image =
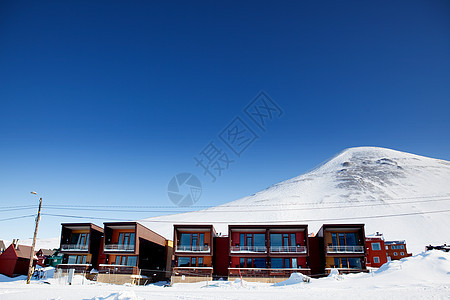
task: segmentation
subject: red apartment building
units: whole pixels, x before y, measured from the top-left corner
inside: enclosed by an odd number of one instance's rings
[[[365,246],[366,244],[366,254],[367,252],[366,261],[366,266],[369,267],[379,268],[388,261],[387,256],[385,245],[385,242],[382,235],[377,233],[376,235],[366,237]]]
[[[361,272],[366,271],[365,258],[365,241],[364,224],[324,224],[319,231],[317,235],[323,244],[324,261],[325,273],[329,273],[332,268],[337,268],[342,273]]]
[[[63,254],[62,263],[57,265],[57,270],[75,269],[75,273],[88,273],[93,269],[98,269],[99,259],[99,255],[101,248],[103,229],[95,224],[89,223],[63,223],[61,233],[60,253]]]
[[[129,283],[138,283],[153,282],[165,279],[170,276],[170,263],[172,254],[172,250],[171,246],[165,238],[137,222],[109,222],[104,224],[104,237],[103,252],[100,259],[98,281],[103,282],[120,284]]]
[[[387,256],[388,261],[395,260],[399,260],[405,257],[409,257],[413,255],[411,253],[407,253],[406,245],[406,241],[402,240],[400,241],[385,241],[385,245]]]
[[[265,278],[274,281],[280,281],[286,279],[294,272],[299,272],[305,274],[310,274],[310,269],[308,263],[308,232],[307,225],[230,225],[228,234],[229,238],[229,256],[230,266],[228,272],[228,280],[241,277],[247,280],[260,280]]]
[[[214,238],[218,235],[212,225],[174,225],[174,237],[173,241],[174,251],[174,263],[172,279],[172,283],[179,282],[188,282],[203,281],[208,279],[212,280],[213,271]]]

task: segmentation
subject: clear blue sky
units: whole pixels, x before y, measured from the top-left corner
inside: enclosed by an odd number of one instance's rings
[[[171,177],[180,172],[193,172],[203,182],[203,194],[197,205],[214,205],[234,200],[300,174],[347,147],[368,145],[386,147],[422,155],[450,160],[450,1],[198,1],[0,1],[0,206],[37,205],[37,200],[29,192],[36,189],[44,198],[44,205],[172,205],[165,192]],[[259,137],[214,184],[196,166],[193,158],[211,141],[219,142],[218,135],[236,116],[245,117],[243,109],[262,90],[266,91],[284,111],[284,115],[270,123],[266,132],[255,130]],[[0,222],[0,239],[27,238],[32,236],[34,218]],[[44,210],[45,213],[136,219],[159,214],[149,212],[125,213]],[[61,222],[90,221],[46,216],[42,219],[39,237],[58,237]],[[34,208],[20,211],[0,211],[0,219],[36,213]]]

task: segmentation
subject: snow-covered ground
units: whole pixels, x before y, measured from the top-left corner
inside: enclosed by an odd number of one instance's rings
[[[267,299],[296,299],[300,298],[321,299],[450,299],[450,253],[434,250],[401,260],[388,263],[378,270],[368,274],[336,275],[319,279],[313,279],[308,283],[293,279],[282,284],[274,285],[261,283],[216,281],[191,284],[176,284],[170,288],[162,285],[134,286],[120,286],[83,281],[79,276],[71,286],[60,284],[55,278],[42,281],[33,281],[31,285],[26,285],[23,277],[12,280],[5,277],[0,277],[0,299],[122,299]]]

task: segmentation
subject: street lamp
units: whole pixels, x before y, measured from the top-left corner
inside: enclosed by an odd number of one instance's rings
[[[39,196],[35,191],[32,191],[31,194],[38,196],[39,198],[39,203],[38,214],[36,220],[35,228],[32,246],[30,256],[30,260],[29,264],[27,280],[27,284],[29,284],[31,279],[33,268],[34,252],[36,241],[38,226],[40,218],[40,215],[42,203],[42,197],[39,197]]]

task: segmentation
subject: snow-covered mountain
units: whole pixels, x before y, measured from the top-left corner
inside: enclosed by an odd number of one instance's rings
[[[151,218],[139,221],[145,225],[172,240],[172,223],[213,223],[219,233],[227,234],[227,225],[231,223],[270,223],[285,224],[294,223],[309,224],[309,232],[316,232],[323,223],[366,223],[366,234],[382,232],[387,240],[406,239],[408,250],[415,253],[423,251],[425,244],[450,242],[450,162],[383,148],[371,147],[358,147],[345,150],[308,173],[274,185],[253,195],[216,207],[194,212]]]

